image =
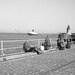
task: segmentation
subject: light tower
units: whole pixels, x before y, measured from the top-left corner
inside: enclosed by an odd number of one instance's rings
[[[66,29],[66,33],[69,35],[71,35],[71,29],[69,25],[68,25]]]

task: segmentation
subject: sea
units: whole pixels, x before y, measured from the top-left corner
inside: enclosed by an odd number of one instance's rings
[[[40,33],[37,35],[32,35],[30,36],[25,33],[0,33],[0,41],[11,40],[23,40],[36,39],[43,39],[47,36],[49,36],[49,38],[57,38],[58,35],[53,33],[54,34],[50,33],[41,33],[40,35]]]

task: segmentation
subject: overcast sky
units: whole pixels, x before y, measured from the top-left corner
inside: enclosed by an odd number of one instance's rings
[[[70,25],[72,33],[73,32],[75,32],[75,0],[0,0],[0,32],[18,32],[16,31],[27,33],[25,32],[29,32],[33,29],[35,29],[36,32],[51,33],[67,32],[66,31],[67,24],[68,25]]]

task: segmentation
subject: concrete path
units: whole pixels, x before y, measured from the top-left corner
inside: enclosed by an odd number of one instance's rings
[[[25,56],[36,55],[38,53],[28,52],[30,53],[25,53],[21,54],[13,55],[8,56],[0,57],[0,61],[5,61],[15,59],[25,57]],[[49,50],[44,50],[43,53],[49,52],[50,51],[54,51],[56,49],[51,49]]]

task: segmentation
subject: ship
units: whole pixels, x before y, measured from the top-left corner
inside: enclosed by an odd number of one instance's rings
[[[31,35],[37,35],[39,33],[34,32],[34,29],[32,29],[32,31],[26,34]]]

